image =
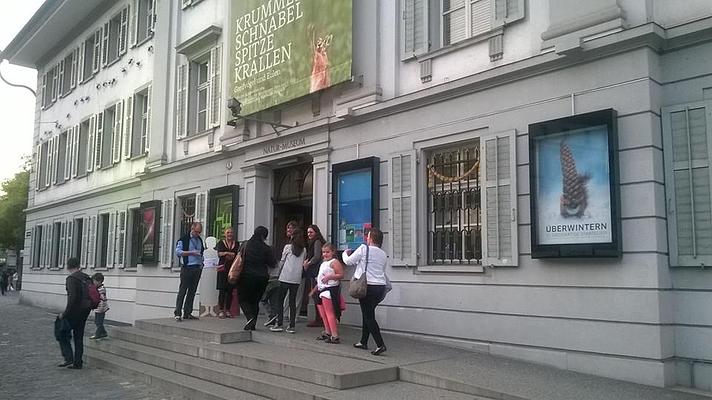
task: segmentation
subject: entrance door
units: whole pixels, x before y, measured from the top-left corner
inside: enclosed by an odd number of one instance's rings
[[[296,221],[299,227],[304,231],[312,221],[312,198],[313,184],[311,163],[305,163],[274,171],[274,191],[273,195],[274,217],[272,232],[274,236],[275,251],[279,256],[287,240],[285,230],[286,224],[290,221]]]

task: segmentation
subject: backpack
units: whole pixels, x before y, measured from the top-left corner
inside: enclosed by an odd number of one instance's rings
[[[97,287],[94,283],[93,279],[89,278],[82,283],[83,288],[82,309],[90,309],[92,310],[97,309],[101,300],[101,297]]]

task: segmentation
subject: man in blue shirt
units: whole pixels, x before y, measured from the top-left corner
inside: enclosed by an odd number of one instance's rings
[[[197,320],[198,318],[192,315],[193,305],[195,295],[202,272],[203,260],[204,244],[200,235],[202,231],[202,225],[199,221],[191,224],[191,231],[177,242],[176,249],[176,255],[180,258],[181,262],[180,284],[174,314],[176,321],[187,320]]]

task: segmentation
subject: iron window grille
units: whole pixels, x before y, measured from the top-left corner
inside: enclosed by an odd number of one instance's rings
[[[480,264],[482,257],[481,214],[481,192],[479,176],[479,149],[476,142],[468,146],[434,152],[430,155],[427,166],[428,234],[428,263],[433,264]]]

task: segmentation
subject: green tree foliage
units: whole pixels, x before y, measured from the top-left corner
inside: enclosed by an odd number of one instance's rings
[[[24,247],[25,225],[25,214],[24,210],[27,206],[28,199],[29,179],[30,171],[27,161],[21,172],[16,173],[14,177],[5,181],[0,184],[0,190],[5,193],[0,196],[0,233],[0,248],[14,250],[18,252]]]

